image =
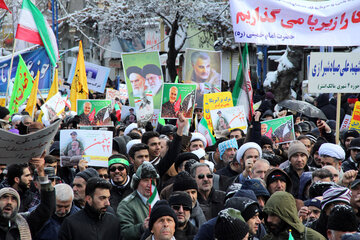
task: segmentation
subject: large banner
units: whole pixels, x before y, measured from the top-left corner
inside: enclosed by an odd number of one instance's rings
[[[110,72],[110,68],[101,66],[93,63],[87,62],[85,60],[85,66],[87,78],[88,89],[91,90],[98,92],[104,93],[105,88],[108,77]],[[71,84],[74,77],[77,59],[75,58],[74,58],[69,72],[68,81]]]
[[[310,63],[308,76],[309,80],[309,93],[351,93],[360,92],[360,84],[359,80],[360,76],[360,53],[345,53],[323,52],[312,52],[310,56]]]
[[[210,110],[226,108],[231,107],[233,107],[233,101],[231,92],[221,92],[217,93],[205,94],[204,97],[203,118],[204,117],[207,123],[210,132],[211,131],[212,133],[213,127],[213,126],[211,118]]]
[[[40,157],[44,151],[49,149],[53,139],[58,130],[61,121],[57,121],[48,127],[32,133],[25,135],[14,134],[14,133],[0,129],[0,163],[2,164],[27,163],[31,158],[36,157]]]
[[[61,166],[73,166],[78,164],[81,159],[85,159],[88,163],[89,166],[93,166],[108,167],[108,158],[112,153],[112,137],[113,133],[111,131],[95,130],[82,130],[72,129],[70,130],[60,130],[60,162]]]
[[[39,88],[42,93],[47,93],[50,88],[51,82],[51,65],[48,57],[46,52],[44,48],[39,48],[39,49],[22,53],[21,55],[27,66],[32,76],[35,78],[38,70],[40,71]],[[10,69],[11,56],[12,55],[0,58],[0,97],[5,97],[6,93],[8,78],[9,69]],[[18,53],[14,58],[12,67],[11,72],[11,81],[9,85],[9,97],[12,91],[19,59]]]
[[[230,8],[235,40],[237,42],[244,42],[268,45],[287,45],[340,46],[349,46],[360,45],[360,39],[352,36],[358,36],[360,24],[360,1],[352,0],[336,0],[316,2],[312,1],[282,0],[230,0]]]
[[[185,83],[189,83],[196,84],[196,100],[197,108],[203,108],[203,98],[204,94],[221,92],[221,52],[215,51],[208,51],[196,49],[186,49],[185,56],[185,66],[184,75]]]
[[[162,71],[160,63],[159,52],[146,52],[144,53],[136,53],[122,54],[122,59],[125,78],[128,91],[129,100],[130,106],[135,107],[135,101],[139,105],[149,104],[149,102],[153,102],[153,109],[160,109],[161,104],[163,77]],[[146,106],[146,108],[150,108],[150,106]],[[153,97],[153,100],[149,99]],[[139,104],[139,100],[142,102]]]

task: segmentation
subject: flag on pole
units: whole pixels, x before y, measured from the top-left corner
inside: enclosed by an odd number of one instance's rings
[[[55,69],[55,72],[53,81],[47,97],[47,100],[45,101],[49,101],[48,100],[59,92],[59,88],[58,75],[58,69]]]
[[[38,70],[35,80],[35,82],[33,86],[26,106],[25,111],[29,113],[32,118],[34,118],[34,110],[36,106],[37,96],[38,86],[40,74],[40,71]]]
[[[30,94],[34,84],[34,80],[27,67],[21,55],[19,55],[19,61],[16,74],[12,93],[8,109],[10,112],[9,116],[10,115],[14,113],[18,112],[18,108],[21,104],[25,103],[24,102]]]
[[[4,9],[10,12],[11,14],[11,12],[8,8],[5,2],[3,1],[5,0],[0,0],[0,8],[3,9]]]
[[[203,117],[200,121],[198,125],[198,132],[204,135],[206,139],[207,143],[207,146],[211,146],[215,144],[216,140],[215,138],[209,129],[208,126],[206,119]],[[195,121],[197,121],[196,118]]]
[[[151,194],[148,200],[149,206],[150,204],[149,209],[149,216],[151,212],[151,210],[157,201],[160,200],[157,189],[154,179],[153,181],[152,179],[152,183],[150,189]]]
[[[89,93],[88,89],[86,72],[84,58],[83,52],[82,41],[80,41],[79,44],[79,49],[74,76],[72,82],[70,94],[71,110],[75,112],[76,112],[76,101],[79,99],[88,99],[88,93]]]
[[[44,46],[51,62],[53,66],[56,66],[56,63],[59,59],[59,54],[58,47],[55,35],[47,21],[38,8],[29,0],[23,0],[22,6],[21,10],[15,38],[18,39],[35,44],[38,44]]]
[[[246,79],[244,79],[244,75],[241,63],[239,66],[235,84],[232,95],[233,101],[234,106],[243,105],[244,107],[245,113],[250,122],[252,117],[251,114],[253,111],[253,91],[250,78],[249,55],[247,42],[242,53],[242,58],[244,63],[245,73]],[[247,86],[247,91],[246,89]]]

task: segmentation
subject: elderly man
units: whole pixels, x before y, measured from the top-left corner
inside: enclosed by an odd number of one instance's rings
[[[293,196],[289,193],[282,191],[275,193],[270,197],[265,206],[263,211],[265,212],[266,216],[265,223],[268,228],[268,234],[262,239],[266,240],[271,239],[291,239],[290,232],[293,238],[294,239],[314,239],[325,240],[325,238],[319,233],[310,228],[306,228],[301,222],[297,215],[297,210],[295,200]]]
[[[171,240],[175,239],[174,236],[175,230],[178,224],[177,217],[173,210],[169,206],[166,200],[161,200],[156,203],[153,208],[150,215],[149,224],[149,228],[151,235],[145,239],[148,240]]]
[[[88,180],[93,177],[99,177],[99,175],[97,171],[93,168],[87,168],[86,170],[78,173],[76,175],[73,182],[74,202],[75,205],[79,208],[84,208],[86,203],[85,196],[85,191],[87,183]]]
[[[74,214],[80,210],[80,209],[75,206],[72,201],[73,201],[74,195],[71,187],[66,184],[63,183],[55,185],[56,201],[56,208],[55,212],[36,236],[35,240],[49,240],[58,239],[58,237],[61,225],[64,219]]]
[[[110,239],[117,240],[121,238],[120,226],[120,222],[116,216],[107,212],[107,209],[110,205],[109,198],[110,200],[110,194],[111,184],[107,181],[101,178],[96,177],[91,179],[87,182],[86,189],[86,204],[85,208],[70,216],[65,219],[60,229],[58,240],[79,239]]]
[[[110,203],[111,207],[115,210],[122,199],[123,199],[127,196],[132,193],[132,189],[130,187],[130,182],[131,180],[129,174],[130,169],[129,164],[127,157],[121,154],[115,154],[110,156],[108,162],[108,171],[110,178],[110,182],[112,185],[110,192],[111,194],[110,199]]]
[[[243,170],[243,172],[239,175],[235,181],[242,184],[245,180],[246,179],[250,179],[251,177],[251,171],[255,162],[262,157],[262,150],[260,146],[257,143],[253,142],[248,142],[244,144],[243,144],[237,152],[236,158]]]
[[[169,101],[168,101],[163,104],[162,103],[161,117],[166,118],[176,118],[176,115],[177,111],[175,111],[175,103],[177,99],[178,91],[177,87],[174,86],[170,88],[169,93]]]
[[[178,222],[178,226],[177,226],[174,237],[178,240],[182,240],[193,239],[196,234],[198,230],[198,228],[193,225],[189,220],[191,215],[192,207],[192,202],[191,198],[187,193],[183,192],[173,192],[169,199],[169,204],[174,211],[177,217]]]
[[[191,174],[195,179],[197,183],[198,189],[198,200],[206,218],[208,220],[216,216],[217,216],[218,212],[223,209],[224,200],[225,196],[225,192],[214,189],[213,184],[213,174],[210,168],[207,164],[203,163],[195,163],[191,169]]]
[[[321,166],[323,167],[327,165],[330,165],[334,167],[340,172],[342,172],[341,168],[341,164],[342,162],[345,158],[345,153],[343,149],[338,145],[330,143],[325,143],[320,146],[319,150],[319,154],[321,159]]]
[[[233,139],[222,142],[218,145],[219,152],[220,154],[220,159],[222,160],[225,165],[225,167],[217,171],[217,174],[222,175],[229,177],[234,177],[238,175],[241,171],[241,167],[239,163],[235,158],[236,152],[238,148],[237,140],[234,137]]]
[[[136,66],[131,66],[126,69],[126,74],[131,84],[132,88],[132,93],[134,97],[142,97],[144,92],[145,90],[146,92],[147,88],[145,78],[143,75],[143,73],[142,69]]]
[[[34,211],[23,215],[18,213],[21,201],[18,192],[14,189],[10,187],[5,187],[0,190],[0,226],[0,236],[4,239],[30,239],[35,237],[35,236],[49,218],[55,209],[55,192],[44,171],[44,158],[33,158],[30,162],[35,166],[38,174],[41,188],[41,201]]]
[[[153,95],[154,96],[158,93],[162,86],[162,73],[160,68],[154,64],[148,64],[143,67],[143,75],[145,76],[147,83],[148,84]]]
[[[153,181],[159,181],[159,176],[156,170],[152,164],[148,162],[144,162],[137,170],[136,172],[132,177],[131,186],[134,191],[120,202],[117,209],[117,213],[120,219],[121,225],[121,229],[122,235],[124,240],[139,239],[144,232],[149,226],[149,219],[148,215],[149,211],[149,207],[148,200],[151,195],[151,186]]]
[[[292,189],[292,193],[295,198],[298,198],[299,187],[300,183],[300,178],[303,172],[314,171],[315,169],[308,166],[307,163],[309,156],[309,152],[303,143],[299,141],[295,141],[290,144],[290,146],[288,152],[289,162],[290,160],[290,165],[283,170],[290,176],[293,185]]]

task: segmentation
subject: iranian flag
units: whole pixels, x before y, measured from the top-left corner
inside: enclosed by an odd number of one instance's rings
[[[149,196],[148,202],[150,206],[149,207],[149,214],[150,216],[151,210],[157,201],[160,200],[158,192],[154,180],[152,180],[151,189],[150,188],[151,193],[150,198]]]
[[[244,107],[245,113],[250,122],[252,117],[251,114],[253,111],[253,91],[250,78],[249,55],[247,42],[242,53],[242,57],[244,64],[245,73],[244,75],[241,63],[239,66],[235,84],[232,95],[233,101],[234,106],[243,105]],[[244,76],[245,74],[245,78],[244,80]]]
[[[215,144],[216,140],[214,136],[212,134],[208,127],[208,125],[206,119],[203,117],[200,121],[198,125],[198,132],[205,136],[207,142],[207,146],[211,146]],[[196,122],[196,119],[195,120]]]
[[[53,66],[56,66],[56,63],[59,59],[59,53],[57,44],[55,36],[53,32],[45,18],[36,6],[29,0],[23,0],[22,7],[20,14],[19,21],[15,38],[18,39],[35,44],[38,44],[44,46],[46,50],[50,60]]]

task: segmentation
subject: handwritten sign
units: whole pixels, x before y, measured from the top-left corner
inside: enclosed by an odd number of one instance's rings
[[[244,106],[240,105],[234,107],[211,110],[210,110],[213,126],[216,137],[226,137],[226,136],[229,132],[230,131],[223,131],[226,130],[230,130],[235,128],[239,128],[243,130],[246,135],[247,131],[247,122],[245,113]],[[224,135],[224,132],[228,133]]]
[[[233,107],[233,103],[232,96],[231,92],[221,92],[217,93],[204,94],[203,111],[203,116],[207,122],[209,130],[212,132],[213,128],[211,117],[210,110],[226,108],[231,107]]]
[[[110,72],[110,68],[105,67],[95,64],[89,62],[85,62],[85,66],[87,77],[88,90],[92,90],[98,92],[104,93],[105,88],[108,77]],[[77,58],[76,60],[74,57],[71,67],[68,78],[68,82],[71,83],[73,79],[75,71]]]
[[[0,149],[1,153],[0,158],[0,163],[3,164],[24,163],[28,162],[31,158],[35,157],[39,157],[46,149],[48,150],[61,122],[62,121],[56,121],[48,127],[32,133],[25,135],[20,135],[16,134],[0,129]]]
[[[312,52],[310,56],[310,64],[308,77],[309,79],[309,92],[314,93],[351,93],[360,92],[360,84],[359,80],[360,76],[360,53],[345,53],[323,52]]]
[[[289,142],[295,140],[295,135],[293,117],[291,114],[291,116],[281,117],[283,118],[278,118],[261,122],[261,134],[266,136],[270,138],[275,143],[284,143]]]
[[[337,0],[317,2],[311,1],[276,0],[230,0],[230,8],[235,40],[237,42],[245,42],[269,45],[277,45],[275,44],[288,45],[339,46],[348,46],[359,45],[359,38],[343,36],[357,36],[360,23],[360,1],[351,1]]]
[[[350,122],[349,130],[355,130],[359,132],[360,134],[360,101],[357,101],[355,104],[353,111],[352,118]]]
[[[348,130],[350,125],[350,123],[352,116],[347,114],[346,114],[341,125],[340,130],[340,131],[344,130]]]
[[[73,129],[71,130],[60,130],[60,162],[61,166],[72,166],[78,164],[79,160],[84,159],[88,161],[88,165],[91,166],[108,167],[108,158],[112,153],[112,138],[113,134],[111,131],[95,130],[81,130]]]

